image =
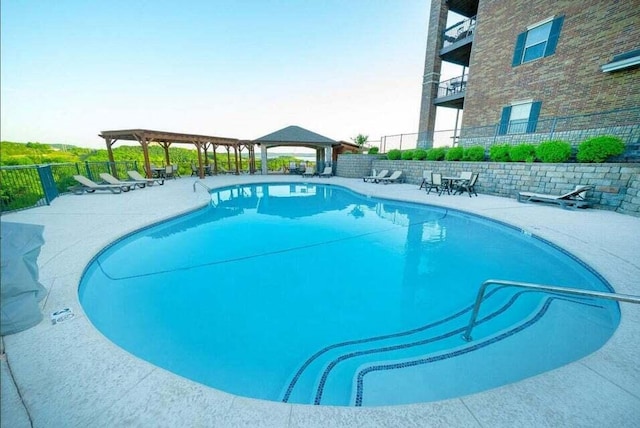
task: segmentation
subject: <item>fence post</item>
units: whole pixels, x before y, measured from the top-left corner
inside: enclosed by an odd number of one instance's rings
[[[402,146],[403,134],[400,134],[400,137],[399,150],[402,150]]]
[[[58,192],[54,178],[52,172],[50,165],[46,165],[42,166],[38,166],[37,169],[38,173],[43,189],[45,198],[47,205],[50,205],[51,201],[58,196]]]
[[[549,139],[552,140],[553,138],[553,137],[557,123],[558,118],[556,117],[554,117],[551,127],[550,132]]]
[[[85,161],[85,166],[87,174],[87,177],[91,180],[93,180],[93,178],[89,164],[89,162],[87,161]]]

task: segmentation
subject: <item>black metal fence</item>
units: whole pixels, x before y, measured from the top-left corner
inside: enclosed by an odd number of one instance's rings
[[[529,123],[510,123],[505,134],[500,131],[506,128],[499,123],[485,126],[466,127],[457,130],[453,129],[434,131],[431,137],[427,132],[400,134],[383,136],[380,141],[380,152],[384,153],[392,149],[406,150],[421,147],[433,147],[463,145],[463,146],[480,145],[487,147],[497,143],[508,143],[512,144],[527,143],[535,144],[547,140],[558,139],[568,141],[575,146],[586,139],[591,137],[603,135],[613,135],[622,139],[624,143],[630,146],[640,143],[640,107],[631,108],[581,115],[540,118],[532,128]]]
[[[127,177],[126,171],[131,170],[141,171],[137,161],[122,161],[114,163],[102,162],[68,163],[44,165],[0,166],[0,212],[12,211],[36,206],[47,205],[61,193],[67,192],[69,187],[77,184],[72,175],[84,175],[95,182],[101,182],[99,174],[105,172],[123,178]]]

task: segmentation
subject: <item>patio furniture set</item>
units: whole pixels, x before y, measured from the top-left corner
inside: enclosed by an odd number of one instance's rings
[[[454,194],[463,194],[466,192],[470,197],[473,195],[478,196],[475,187],[479,174],[468,171],[464,171],[458,176],[450,176],[444,175],[430,171],[423,171],[423,176],[419,189],[425,188],[428,194],[433,190],[440,196],[445,192],[449,195]]]

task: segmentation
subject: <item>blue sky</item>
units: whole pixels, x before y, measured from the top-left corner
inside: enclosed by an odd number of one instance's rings
[[[105,142],[96,135],[103,130],[142,128],[247,139],[254,139],[289,125],[298,125],[335,139],[348,140],[361,132],[376,141],[382,135],[417,132],[429,8],[429,0],[282,0],[135,1],[5,0],[1,1],[1,140],[76,144],[87,147],[103,147]]]

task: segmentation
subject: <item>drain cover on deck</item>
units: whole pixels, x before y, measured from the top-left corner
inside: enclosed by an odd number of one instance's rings
[[[73,319],[75,316],[71,308],[65,308],[60,310],[56,311],[51,314],[51,321],[53,325],[67,321]]]

